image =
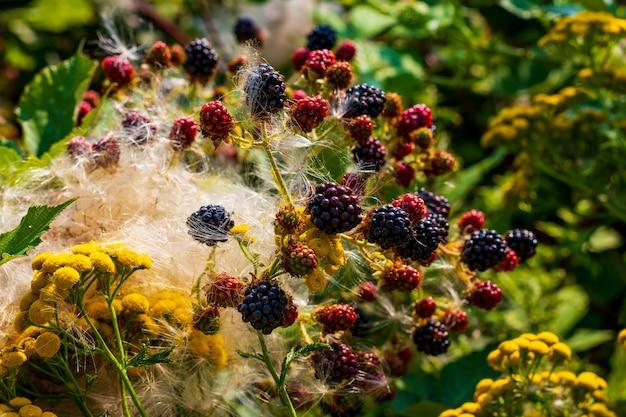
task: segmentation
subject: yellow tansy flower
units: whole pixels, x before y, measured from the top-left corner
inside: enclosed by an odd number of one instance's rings
[[[55,333],[49,332],[45,332],[36,339],[35,350],[40,357],[45,358],[52,358],[59,350],[61,346],[61,341],[59,337]]]
[[[93,252],[88,256],[95,269],[100,272],[110,274],[116,274],[116,268],[114,263],[110,256],[102,252]]]
[[[15,369],[19,367],[26,362],[28,358],[24,352],[17,351],[13,352],[9,352],[2,354],[2,365],[8,369]]]
[[[147,298],[141,294],[137,293],[132,293],[123,297],[122,302],[122,306],[127,310],[132,312],[143,313],[147,313],[149,309],[150,304]]]
[[[73,268],[69,267],[61,267],[54,272],[52,278],[55,285],[59,288],[63,290],[71,288],[80,281],[80,275],[78,271]]]

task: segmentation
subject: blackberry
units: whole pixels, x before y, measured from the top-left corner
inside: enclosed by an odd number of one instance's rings
[[[386,100],[384,91],[378,88],[365,84],[359,84],[346,90],[346,110],[344,116],[349,118],[361,115],[368,115],[373,118],[377,117],[382,111]]]
[[[335,44],[337,39],[337,35],[334,29],[330,26],[325,24],[321,24],[314,28],[307,36],[307,43],[306,47],[310,50],[314,50],[327,49],[329,50],[333,48]]]
[[[81,156],[88,156],[92,153],[93,147],[91,143],[87,141],[86,137],[80,136],[76,136],[69,141],[67,145],[67,151],[70,156],[74,158],[77,158]]]
[[[320,184],[316,187],[314,195],[310,198],[307,205],[307,209],[311,216],[312,223],[320,230],[329,235],[348,231],[357,226],[361,221],[361,208],[359,204],[358,199],[349,188],[331,182]]]
[[[183,117],[176,119],[170,131],[169,138],[175,149],[183,149],[189,147],[193,142],[197,133],[198,127],[196,121],[191,117]]]
[[[310,132],[321,124],[329,111],[329,105],[327,101],[320,96],[309,97],[299,100],[290,107],[290,117],[289,121],[291,125],[298,128],[306,133]]]
[[[347,119],[344,124],[348,130],[351,137],[353,139],[358,143],[365,143],[369,139],[372,134],[374,126],[372,119],[366,115],[362,115],[351,119]]]
[[[285,89],[286,87],[283,76],[268,64],[263,63],[255,67],[251,72],[245,82],[244,87],[246,105],[252,115],[262,118],[267,118],[273,114],[277,113],[283,109],[286,100]]]
[[[120,86],[124,86],[130,83],[134,79],[136,72],[134,68],[130,62],[117,56],[107,56],[102,60],[101,66],[108,80]]]
[[[368,170],[379,171],[385,163],[386,151],[385,147],[382,144],[379,139],[373,137],[361,144],[357,144],[352,150],[353,158],[356,163],[358,163],[361,168]]]
[[[394,149],[393,151],[393,155],[398,159],[402,159],[407,156],[411,154],[414,150],[415,146],[412,142],[409,142],[405,143],[398,143]]]
[[[443,322],[447,328],[451,331],[460,333],[466,331],[468,324],[468,318],[467,313],[462,310],[458,309],[449,309],[444,316]]]
[[[312,357],[314,364],[316,378],[323,380],[331,384],[336,384],[354,378],[358,372],[357,361],[357,357],[348,345],[335,342],[331,344],[331,349],[318,351],[314,353]]]
[[[419,286],[422,280],[422,275],[418,270],[408,265],[401,264],[399,265],[395,265],[385,273],[382,279],[383,283],[383,288],[389,291],[397,290],[407,292],[411,292]]]
[[[241,281],[227,273],[221,273],[204,288],[208,303],[214,305],[222,307],[236,307],[241,301],[241,295],[243,288]]]
[[[428,318],[432,316],[435,312],[437,307],[435,300],[431,297],[427,297],[416,302],[414,306],[415,313],[418,317],[423,318]]]
[[[228,137],[234,126],[234,120],[222,102],[218,101],[213,101],[204,104],[201,108],[200,113],[200,124],[202,135],[208,138],[217,144]]]
[[[446,217],[440,214],[435,213],[431,213],[428,215],[428,219],[430,220],[439,227],[444,230],[445,230],[445,235],[443,238],[442,242],[448,241],[447,240],[447,236],[449,229],[449,225],[448,221]]]
[[[508,231],[505,235],[505,239],[509,247],[514,250],[518,257],[522,260],[528,259],[534,256],[538,242],[533,232],[525,229],[516,229]]]
[[[483,212],[478,210],[473,209],[462,214],[459,220],[459,227],[463,233],[467,233],[482,229],[485,224],[485,217]]]
[[[297,243],[289,246],[283,253],[283,259],[282,261],[284,269],[290,274],[297,277],[302,277],[310,274],[317,266],[317,257],[315,251],[305,244]]]
[[[288,312],[288,307],[289,301],[283,289],[277,283],[267,280],[263,280],[256,283],[251,284],[246,288],[243,300],[238,306],[238,310],[242,315],[243,322],[249,322],[256,330],[260,330],[264,334],[269,334],[276,328],[282,325]]]
[[[378,289],[374,283],[370,281],[364,281],[358,288],[358,295],[360,299],[365,302],[371,302],[375,301],[378,297]]]
[[[304,65],[308,58],[311,51],[306,48],[300,47],[295,50],[291,57],[291,61],[296,71],[300,71]]]
[[[427,354],[436,356],[447,352],[450,345],[449,335],[448,330],[445,325],[438,321],[434,320],[430,320],[429,322],[415,329],[413,335],[413,340],[418,350]]]
[[[339,45],[336,50],[335,54],[338,60],[343,61],[351,61],[356,54],[356,46],[352,40],[346,40]]]
[[[491,310],[499,304],[503,295],[501,289],[491,281],[485,280],[483,281],[478,281],[473,284],[469,292],[468,299],[470,303],[484,310]]]
[[[398,121],[397,128],[398,134],[405,137],[409,136],[412,132],[420,128],[426,127],[429,128],[432,126],[432,112],[430,108],[424,104],[417,104],[403,111],[400,116],[400,120]]]
[[[370,351],[356,351],[357,361],[357,365],[359,370],[367,374],[374,374],[380,372],[382,365],[379,357],[374,352]]]
[[[121,124],[125,133],[134,145],[143,145],[154,138],[157,131],[157,125],[146,115],[134,111],[130,111],[125,113]]]
[[[520,260],[515,251],[510,248],[507,248],[504,258],[498,264],[493,267],[496,271],[500,272],[505,271],[511,272],[516,268],[520,261]]]
[[[443,215],[446,218],[448,218],[450,213],[450,206],[448,200],[444,197],[433,193],[429,191],[422,187],[416,194],[421,197],[424,201],[428,209],[429,213],[434,213]]]
[[[336,63],[336,59],[332,51],[324,49],[322,50],[314,50],[310,52],[305,63],[303,68],[309,69],[313,72],[315,77],[323,77],[327,70]]]
[[[340,90],[348,88],[352,81],[353,77],[352,68],[348,62],[340,61],[328,67],[325,73],[325,77],[327,82],[332,88]]]
[[[243,43],[250,41],[251,44],[256,47],[261,47],[263,43],[263,35],[261,30],[258,26],[253,19],[247,16],[240,16],[234,24],[233,31],[238,43],[242,44]]]
[[[209,246],[213,246],[220,242],[225,242],[229,231],[234,227],[234,222],[230,217],[229,213],[222,206],[209,204],[210,205],[203,206],[198,210],[190,215],[187,220],[188,232],[194,239]]]
[[[438,247],[440,243],[444,242],[447,236],[447,231],[435,223],[431,216],[416,223],[412,229],[412,233],[407,245],[403,247],[396,248],[396,253],[401,257],[417,261],[419,260],[424,261],[430,258]]]
[[[392,201],[392,205],[401,209],[407,213],[412,223],[417,223],[428,215],[428,210],[424,201],[422,198],[415,194],[407,193]]]
[[[199,38],[192,41],[185,46],[186,59],[184,63],[184,68],[191,76],[209,78],[214,74],[219,60],[217,53],[210,43],[206,38]]]
[[[97,166],[105,168],[114,166],[119,162],[120,154],[120,148],[118,140],[112,136],[107,136],[96,141],[93,145],[93,157]]]
[[[404,162],[400,162],[395,165],[394,170],[394,174],[397,184],[405,188],[409,186],[415,177],[416,173],[415,169],[409,164]]]
[[[472,233],[469,238],[465,241],[463,250],[461,256],[461,260],[472,270],[476,270],[483,271],[496,265],[504,259],[507,247],[506,243],[502,237],[495,231],[486,229],[482,229]]]
[[[405,211],[390,204],[387,204],[375,209],[368,214],[365,231],[364,231],[367,241],[378,244],[381,248],[385,249],[401,247],[407,244],[411,237],[411,224],[409,216]]]
[[[413,352],[410,346],[405,346],[403,347],[395,347],[392,349],[385,352],[384,357],[385,363],[389,369],[391,375],[395,377],[400,377],[406,374],[411,361],[413,357]]]
[[[354,326],[358,318],[358,313],[353,306],[346,304],[331,304],[319,308],[314,314],[314,319],[322,325],[324,333],[332,333],[349,330]]]
[[[289,304],[288,302],[287,312],[284,317],[284,319],[281,325],[283,327],[288,327],[295,323],[299,315],[299,311],[297,305],[296,305],[290,300]]]

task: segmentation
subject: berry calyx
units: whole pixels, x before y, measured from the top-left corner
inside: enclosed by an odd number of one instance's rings
[[[200,126],[202,135],[217,144],[226,139],[227,139],[234,126],[234,120],[224,105],[221,101],[212,101],[202,105],[200,112]]]
[[[335,54],[338,60],[343,61],[351,61],[356,54],[356,46],[354,42],[350,40],[346,40],[339,45],[336,50]]]
[[[379,139],[372,137],[363,143],[359,143],[352,149],[353,159],[362,169],[370,171],[379,171],[385,163],[386,153],[386,149]]]
[[[418,317],[423,318],[428,318],[432,316],[436,311],[437,305],[435,301],[432,297],[428,297],[417,301],[414,306],[415,313]]]
[[[305,244],[300,243],[296,243],[291,245],[283,251],[282,257],[283,257],[282,261],[284,269],[290,274],[297,277],[302,277],[310,274],[317,266],[317,257],[315,251]]]
[[[177,119],[176,119],[170,131],[169,138],[175,149],[183,149],[189,147],[193,142],[197,133],[198,125],[192,117],[182,117]]]
[[[459,226],[460,230],[464,233],[470,233],[483,228],[485,224],[485,217],[483,212],[478,210],[473,209],[462,214],[459,220]]]
[[[424,104],[417,104],[403,111],[400,116],[397,126],[398,135],[406,137],[409,136],[412,132],[420,128],[426,127],[430,128],[432,125],[432,112],[430,108]]]
[[[320,24],[313,29],[307,36],[307,48],[312,51],[325,49],[329,50],[333,48],[335,44],[337,39],[337,35],[335,31],[331,26],[324,24]]]
[[[251,284],[246,288],[242,302],[237,307],[242,316],[243,321],[251,324],[256,330],[260,330],[264,334],[269,334],[276,328],[282,325],[288,312],[288,305],[289,301],[283,289],[275,282],[268,280],[262,280]]]
[[[505,235],[505,239],[509,247],[514,250],[519,258],[524,261],[534,256],[538,242],[533,232],[525,229],[515,229],[508,231]]]
[[[472,304],[484,310],[491,310],[499,304],[502,298],[503,294],[500,288],[492,282],[487,280],[476,281],[469,290],[468,301]]]
[[[493,267],[499,263],[504,259],[506,253],[507,245],[503,238],[496,232],[492,230],[482,229],[472,233],[469,238],[465,241],[461,256],[461,260],[472,270],[484,271],[489,268]]]
[[[383,285],[382,283],[383,288],[389,291],[397,290],[407,292],[411,292],[419,286],[422,280],[422,275],[417,269],[405,264],[396,264],[383,275],[382,279]]]
[[[427,354],[436,356],[447,352],[450,345],[449,335],[448,330],[445,325],[438,321],[434,320],[430,320],[425,324],[416,328],[413,333],[413,340],[418,350]]]
[[[327,101],[320,96],[304,98],[293,104],[290,110],[290,124],[306,133],[310,132],[321,124],[329,112],[329,105]]]
[[[194,239],[209,246],[213,246],[220,242],[225,242],[228,238],[228,233],[234,226],[234,222],[223,206],[210,204],[203,206],[198,210],[190,215],[187,220],[188,232]]]
[[[221,273],[212,281],[207,285],[204,289],[208,303],[220,307],[236,307],[241,302],[241,298],[244,286],[240,280],[227,273]]]
[[[354,307],[347,304],[331,304],[319,308],[314,314],[314,319],[322,325],[322,331],[327,334],[349,330],[354,326],[358,318],[358,314]]]
[[[419,195],[411,193],[406,193],[391,202],[392,205],[401,209],[407,213],[410,219],[411,223],[414,224],[427,217],[428,211],[426,204],[422,198]]]
[[[329,235],[348,231],[357,226],[361,221],[361,208],[358,201],[358,197],[349,188],[330,182],[321,184],[316,187],[315,192],[310,198],[307,205],[307,210],[310,214],[312,223],[320,230]]]

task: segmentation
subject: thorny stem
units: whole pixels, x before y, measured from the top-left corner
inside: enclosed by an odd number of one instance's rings
[[[267,138],[265,123],[262,123],[261,127],[262,131],[262,140],[259,145],[262,147],[266,154],[269,162],[275,184],[279,192],[283,199],[287,201],[289,208],[293,207],[293,203],[287,186],[281,174],[276,160],[273,154]]]
[[[296,411],[286,390],[285,381],[281,379],[273,366],[265,340],[264,335],[257,331],[257,335],[261,348],[263,357],[263,361],[271,375],[276,385],[280,396],[283,402],[287,408],[291,417],[298,417]]]

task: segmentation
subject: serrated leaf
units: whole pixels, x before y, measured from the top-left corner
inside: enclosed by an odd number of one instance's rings
[[[171,346],[164,349],[160,350],[156,353],[150,355],[148,346],[144,344],[136,355],[128,361],[128,367],[146,367],[157,364],[168,364],[173,363],[169,357],[175,346]]]
[[[24,255],[28,250],[38,245],[42,234],[47,231],[52,221],[67,207],[76,200],[72,199],[56,206],[38,206],[30,207],[27,213],[21,220],[18,226],[14,229],[0,235],[0,265],[18,256]]]
[[[240,350],[236,350],[236,353],[241,357],[245,359],[256,359],[261,361],[265,361],[262,355],[258,353],[254,353],[242,351]]]
[[[294,352],[294,358],[306,356],[316,351],[323,350],[327,350],[332,349],[330,345],[326,343],[312,343],[302,347],[298,349]]]
[[[27,85],[20,99],[16,112],[24,133],[24,145],[27,151],[39,157],[45,152],[56,142],[62,139],[71,132],[74,127],[75,114],[77,105],[88,87],[97,65],[98,64],[79,53],[70,58],[56,65],[45,68]]]

